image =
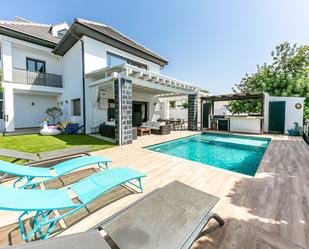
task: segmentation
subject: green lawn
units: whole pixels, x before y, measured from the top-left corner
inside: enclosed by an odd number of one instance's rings
[[[94,150],[100,150],[116,146],[113,143],[95,138],[91,136],[85,135],[66,135],[48,136],[44,136],[37,134],[32,134],[30,135],[4,136],[0,136],[0,147],[9,149],[22,151],[26,152],[37,153],[54,150],[68,148],[70,147],[86,145],[91,147]],[[9,160],[6,158],[0,157],[0,159],[5,160]]]

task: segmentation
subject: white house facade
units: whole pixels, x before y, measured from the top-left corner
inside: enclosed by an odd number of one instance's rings
[[[19,128],[38,127],[46,116],[45,112],[48,107],[58,106],[63,110],[63,114],[58,121],[74,122],[84,126],[85,133],[92,133],[103,123],[108,123],[115,126],[115,140],[120,144],[130,143],[132,139],[132,127],[146,121],[155,121],[169,117],[169,106],[166,98],[173,96],[188,96],[188,118],[189,129],[197,129],[198,111],[198,95],[201,89],[191,84],[161,74],[160,70],[169,63],[165,59],[139,44],[107,25],[76,18],[71,26],[64,23],[53,25],[38,24],[24,19],[18,19],[14,21],[0,21],[0,39],[1,49],[3,100],[3,115],[5,132],[13,132]]]

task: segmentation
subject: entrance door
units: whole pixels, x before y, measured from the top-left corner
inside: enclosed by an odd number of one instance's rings
[[[276,133],[283,134],[285,130],[285,101],[280,101],[276,102],[269,102],[269,132],[272,133]]]
[[[145,102],[133,101],[133,106],[132,121],[132,125],[135,126],[140,126],[142,123],[147,121],[147,112],[148,114],[147,102]]]
[[[203,106],[203,128],[209,128],[209,116],[211,113],[211,103],[204,103]]]

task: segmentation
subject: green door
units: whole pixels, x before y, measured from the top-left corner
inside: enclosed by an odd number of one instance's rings
[[[209,116],[211,112],[211,103],[204,103],[203,106],[203,128],[209,128]]]
[[[286,105],[285,101],[280,101],[276,102],[269,102],[269,132],[272,133],[276,133],[283,134],[285,130],[285,105]]]

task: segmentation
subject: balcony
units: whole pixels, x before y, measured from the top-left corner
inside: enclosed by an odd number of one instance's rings
[[[62,88],[62,79],[61,75],[58,75],[49,73],[35,72],[22,69],[13,69],[13,82],[18,83],[30,85],[42,86],[53,87]]]

